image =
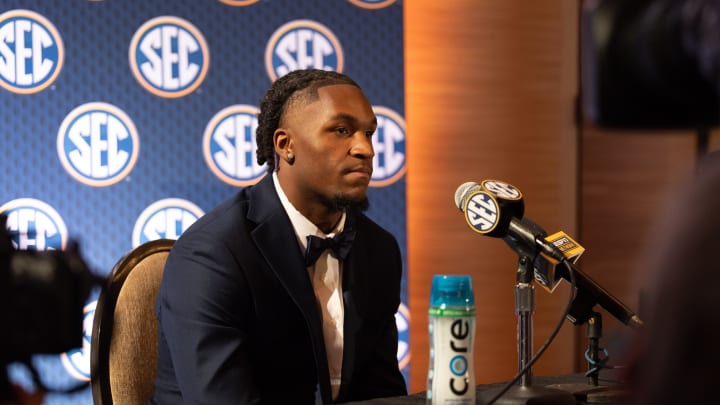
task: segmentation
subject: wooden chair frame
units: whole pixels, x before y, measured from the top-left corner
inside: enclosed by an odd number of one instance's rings
[[[98,299],[92,328],[91,343],[91,382],[93,402],[96,405],[113,405],[113,396],[111,391],[110,372],[110,352],[115,316],[116,303],[127,278],[134,269],[143,261],[149,257],[158,253],[169,252],[175,241],[170,239],[160,239],[147,242],[133,249],[124,255],[114,266],[103,287]]]

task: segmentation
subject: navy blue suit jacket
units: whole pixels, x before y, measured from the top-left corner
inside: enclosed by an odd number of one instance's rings
[[[167,261],[156,307],[159,324],[159,352],[155,392],[151,404],[232,404],[255,403],[284,404],[326,404],[332,402],[320,312],[292,225],[277,196],[271,176],[267,176],[256,185],[247,188],[202,217],[177,240]],[[353,214],[357,234],[349,255],[343,265],[343,292],[345,311],[342,381],[338,402],[406,394],[406,387],[396,361],[397,333],[394,316],[399,304],[402,263],[398,245],[394,237],[362,214]]]

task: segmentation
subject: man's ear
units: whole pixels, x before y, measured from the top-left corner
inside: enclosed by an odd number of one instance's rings
[[[281,159],[289,164],[293,164],[294,156],[292,149],[292,140],[290,134],[288,130],[284,128],[279,128],[274,131],[273,140],[275,152]]]

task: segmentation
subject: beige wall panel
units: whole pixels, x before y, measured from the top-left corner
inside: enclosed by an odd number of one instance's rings
[[[645,255],[649,254],[648,245],[653,227],[679,183],[692,174],[696,156],[696,138],[694,132],[684,131],[665,132],[637,131],[611,131],[588,127],[584,132],[582,152],[582,189],[581,234],[583,245],[588,249],[581,260],[583,270],[600,284],[632,309],[642,314],[640,299],[642,286],[637,283],[645,270],[642,266]],[[604,345],[612,349],[610,355],[617,364],[622,362],[625,348],[634,335],[633,331],[614,319],[610,315],[603,313],[604,327]],[[585,344],[581,338],[580,345],[583,351]]]

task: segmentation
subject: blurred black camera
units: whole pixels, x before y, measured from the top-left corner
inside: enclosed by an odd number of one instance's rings
[[[55,354],[62,353],[74,348],[82,347],[83,331],[83,310],[92,287],[96,282],[97,277],[92,275],[79,253],[77,244],[71,242],[65,251],[25,251],[15,249],[6,226],[7,220],[6,215],[0,215],[0,331],[0,380],[3,379],[6,365],[13,362],[22,362],[29,363],[30,356],[36,354]],[[0,390],[9,386],[7,381],[0,381]],[[0,392],[1,399],[4,392]]]
[[[696,129],[716,127],[720,121],[720,0],[585,0],[581,20],[583,108],[584,117],[598,126],[609,128],[640,129]]]

